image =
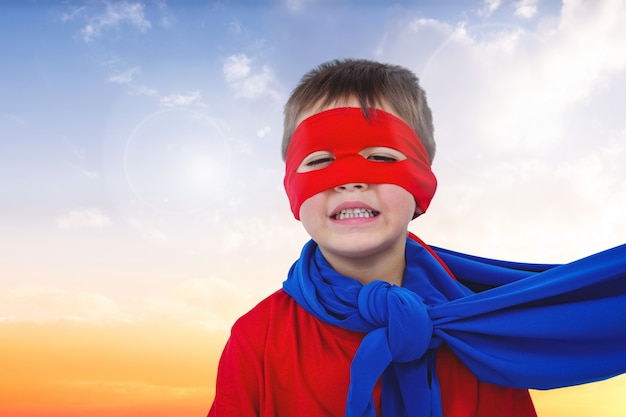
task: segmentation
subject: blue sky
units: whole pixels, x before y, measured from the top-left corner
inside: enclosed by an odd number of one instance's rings
[[[498,1],[323,1],[319,0],[233,1],[87,1],[4,1],[0,6],[1,89],[0,116],[0,318],[11,320],[129,320],[166,315],[222,329],[262,296],[278,287],[308,236],[291,216],[282,185],[280,146],[283,104],[303,73],[328,59],[352,57],[367,58],[407,66],[417,74],[427,92],[434,115],[438,151],[433,168],[441,185],[428,213],[411,224],[411,230],[433,244],[481,255],[526,261],[564,262],[625,242],[626,168],[626,122],[623,116],[623,98],[626,94],[626,5],[621,0],[589,2],[544,0]]]

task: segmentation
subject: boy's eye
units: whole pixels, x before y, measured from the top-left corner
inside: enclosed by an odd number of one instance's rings
[[[295,172],[305,172],[312,171],[324,168],[330,165],[335,159],[334,155],[327,151],[317,151],[310,154],[306,157],[304,159]]]
[[[401,161],[406,159],[406,157],[403,153],[392,148],[384,147],[368,147],[358,153],[368,160],[377,162],[390,163]]]
[[[318,165],[325,164],[332,162],[335,159],[329,156],[327,157],[321,157],[310,161],[305,164],[308,166],[309,166],[313,167]]]
[[[369,155],[366,159],[378,162],[397,162],[398,160],[397,158],[392,156],[386,155]]]

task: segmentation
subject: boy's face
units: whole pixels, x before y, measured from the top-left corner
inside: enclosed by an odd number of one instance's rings
[[[414,196],[401,186],[393,184],[375,184],[363,182],[350,182],[319,192],[304,200],[299,209],[299,217],[308,233],[317,243],[325,256],[331,263],[339,257],[345,260],[379,255],[391,250],[404,251],[408,224],[421,211],[417,208]],[[385,164],[391,164],[406,159],[406,155],[395,149],[383,146],[372,146],[362,149],[359,153],[364,159]],[[295,172],[307,172],[324,169],[334,161],[334,155],[329,151],[315,151],[304,157]],[[359,107],[359,101],[355,98],[338,101],[327,107],[317,107],[303,114],[299,122],[312,115],[327,110],[340,107]],[[382,105],[379,109],[395,115],[390,106]]]

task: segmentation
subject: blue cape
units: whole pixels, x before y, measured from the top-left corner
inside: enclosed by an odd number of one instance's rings
[[[507,387],[545,389],[581,384],[609,378],[626,372],[626,244],[565,265],[527,264],[486,259],[439,248],[430,249],[409,238],[406,247],[406,268],[402,287],[393,286],[381,280],[364,285],[333,270],[312,240],[306,244],[299,259],[292,267],[283,287],[305,310],[327,323],[347,329],[367,333],[357,351],[351,366],[351,378],[346,411],[347,417],[376,416],[371,392],[381,375],[383,383],[383,416],[441,417],[441,404],[435,366],[435,350],[443,343],[447,344],[479,380]]]

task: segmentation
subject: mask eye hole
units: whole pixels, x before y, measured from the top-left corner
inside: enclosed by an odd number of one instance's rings
[[[386,147],[368,147],[359,152],[361,156],[368,160],[376,162],[390,163],[397,162],[407,159],[406,155],[399,151],[392,148]]]
[[[322,169],[330,165],[335,159],[334,155],[329,151],[316,151],[306,156],[298,167],[296,171],[300,173],[312,171]]]

